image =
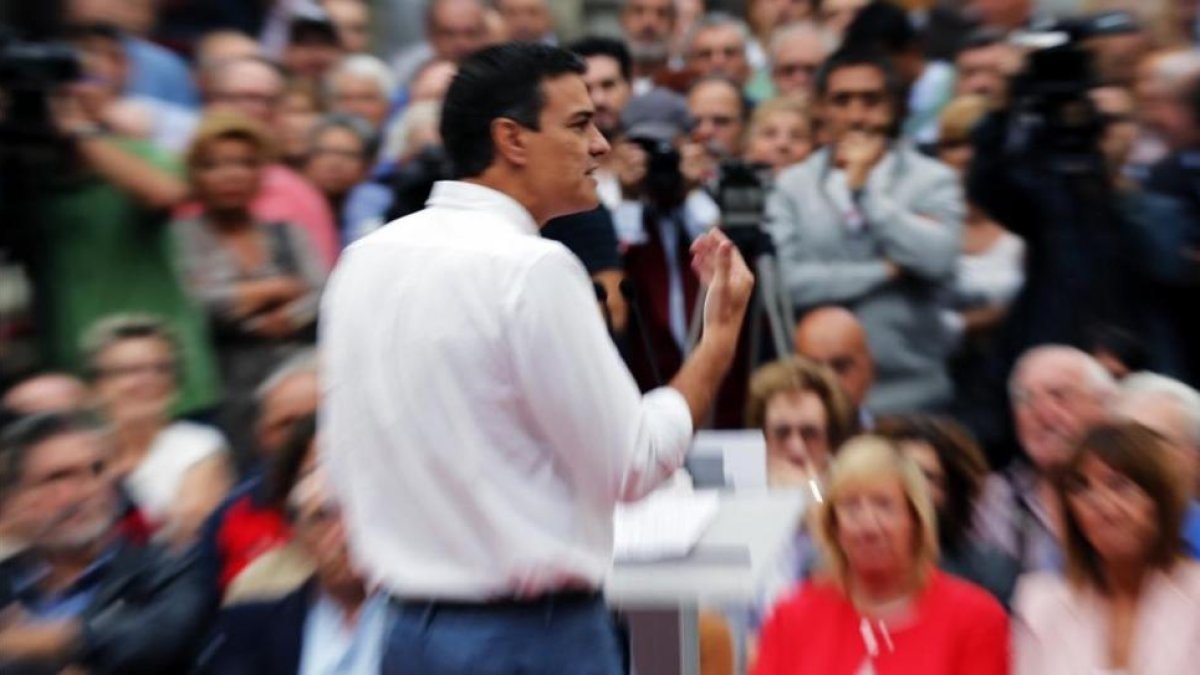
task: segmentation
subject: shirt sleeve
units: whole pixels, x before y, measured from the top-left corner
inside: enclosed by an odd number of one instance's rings
[[[872,231],[881,242],[885,257],[910,273],[934,281],[942,281],[950,277],[961,248],[961,240],[965,209],[962,190],[955,176],[946,169],[924,192],[913,210],[908,210],[889,195],[887,186],[879,171],[873,172],[864,191],[860,205]]]
[[[563,249],[558,248],[538,258],[507,297],[506,318],[515,379],[535,428],[541,433],[571,484],[581,494],[598,505],[639,499],[669,478],[683,463],[693,432],[690,409],[680,392],[664,387],[642,396],[606,331],[590,283],[582,266]]]

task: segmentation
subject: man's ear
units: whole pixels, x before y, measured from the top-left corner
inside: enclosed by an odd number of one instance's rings
[[[496,118],[491,124],[491,135],[496,158],[503,158],[506,162],[518,166],[525,166],[528,162],[528,149],[526,143],[526,133],[527,129],[509,118]]]

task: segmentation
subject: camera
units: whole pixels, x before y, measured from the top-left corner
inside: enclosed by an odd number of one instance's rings
[[[1032,30],[1017,35],[1013,40],[1017,45],[1031,49],[1025,69],[1012,82],[1012,92],[1014,129],[1010,135],[1010,148],[1020,152],[1041,149],[1060,154],[1082,154],[1096,151],[1104,126],[1089,97],[1089,91],[1095,84],[1092,56],[1083,43],[1092,38],[1138,31],[1136,20],[1127,12],[1116,11],[1090,15],[1076,19],[1051,21],[1035,24]]]
[[[681,156],[679,151],[672,142],[659,138],[635,136],[628,139],[643,149],[647,157],[646,175],[643,185],[646,197],[653,203],[662,207],[671,208],[682,204],[685,197],[685,181],[680,169]]]

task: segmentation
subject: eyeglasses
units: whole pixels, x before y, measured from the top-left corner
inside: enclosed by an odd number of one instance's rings
[[[796,62],[798,63],[779,63],[774,66],[773,72],[776,77],[788,78],[793,77],[799,74],[804,74],[810,77],[816,74],[819,68],[819,64]]]
[[[793,435],[799,435],[806,445],[811,444],[815,444],[824,442],[826,438],[825,430],[813,425],[801,425],[776,424],[768,427],[766,432],[771,439],[778,441],[785,441]]]
[[[69,484],[75,485],[94,480],[104,474],[105,465],[102,460],[97,460],[92,463],[71,468],[63,468],[36,478],[26,478],[25,486],[31,489],[40,489]]]
[[[696,50],[693,54],[696,58],[703,59],[711,59],[721,55],[729,60],[745,54],[745,48],[732,46],[724,48],[704,48]]]
[[[727,127],[732,125],[737,121],[736,117],[728,115],[712,115],[708,116],[696,116],[692,118],[693,126],[699,126],[706,122],[716,127]]]
[[[937,146],[939,150],[947,151],[961,149],[961,148],[971,146],[971,141],[967,138],[945,138],[938,141]]]
[[[364,153],[361,151],[355,151],[319,145],[311,149],[310,154],[314,156],[327,156],[336,157],[347,160],[360,161],[364,160]]]
[[[96,372],[99,377],[116,378],[146,374],[164,376],[174,374],[176,366],[173,361],[160,361],[149,363],[123,365],[97,368]]]

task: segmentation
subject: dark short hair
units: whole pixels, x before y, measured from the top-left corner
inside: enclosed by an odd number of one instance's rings
[[[30,451],[42,443],[57,437],[77,433],[100,433],[106,428],[96,415],[88,411],[73,410],[39,413],[19,417],[4,428],[0,436],[0,494],[8,495],[20,484]]]
[[[298,482],[300,469],[316,436],[317,418],[316,414],[309,414],[299,419],[293,424],[286,440],[272,461],[268,485],[269,504],[283,512],[289,494]]]
[[[896,54],[920,47],[920,40],[905,10],[889,2],[876,1],[869,4],[860,11],[846,30],[843,44],[879,48],[890,54]]]
[[[1068,494],[1081,480],[1081,467],[1087,459],[1094,458],[1134,483],[1155,503],[1157,538],[1151,543],[1146,560],[1151,569],[1167,570],[1184,557],[1184,545],[1180,535],[1188,504],[1188,490],[1172,466],[1160,435],[1136,423],[1123,422],[1099,425],[1090,430],[1076,447],[1075,452],[1057,481],[1056,490],[1063,505],[1065,527],[1064,544],[1066,551],[1066,578],[1077,586],[1089,586],[1103,590],[1108,588],[1100,554],[1090,542],[1069,505]]]
[[[569,74],[583,75],[587,68],[581,57],[563,49],[542,44],[510,42],[481,50],[463,61],[449,88],[443,106],[440,130],[444,148],[456,178],[474,177],[483,173],[494,161],[494,146],[491,133],[492,122],[501,118],[509,119],[529,129],[538,130],[540,114],[545,103],[542,87],[546,80]]]
[[[863,45],[848,44],[835,51],[818,69],[815,79],[815,85],[818,95],[825,95],[828,91],[830,80],[833,74],[839,70],[861,66],[873,67],[883,73],[888,93],[894,105],[898,105],[902,98],[902,86],[891,60],[878,47]]]
[[[938,513],[939,543],[944,553],[958,551],[969,537],[977,500],[982,493],[989,469],[984,453],[968,430],[950,418],[931,415],[895,415],[878,419],[874,432],[898,443],[909,441],[928,444],[934,451],[945,475],[946,504]]]
[[[618,63],[621,75],[628,82],[632,82],[632,58],[628,48],[623,41],[611,38],[598,36],[587,36],[567,46],[569,50],[586,59],[591,57],[604,56],[611,58]]]
[[[956,56],[968,51],[986,48],[1002,44],[1006,41],[1006,34],[1001,30],[994,27],[980,27],[966,34],[958,45],[955,54]]]

